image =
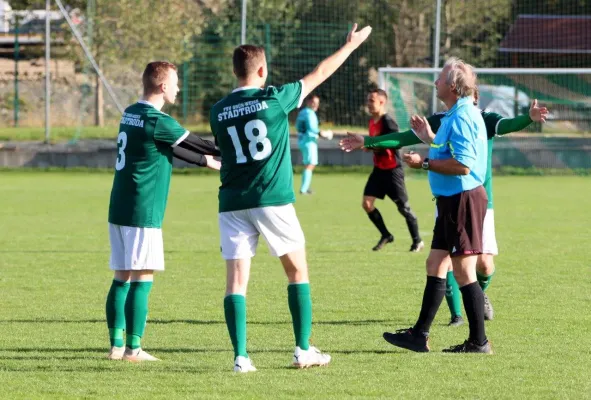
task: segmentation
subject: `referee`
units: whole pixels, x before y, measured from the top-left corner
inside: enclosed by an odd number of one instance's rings
[[[447,61],[435,84],[438,98],[444,102],[448,110],[434,139],[430,146],[429,157],[424,159],[419,154],[407,154],[404,158],[409,167],[428,170],[429,183],[436,202],[437,212],[430,254],[427,260],[427,280],[419,317],[413,328],[399,330],[394,333],[385,332],[383,336],[390,344],[417,352],[429,352],[428,340],[430,327],[446,292],[447,256],[451,257],[454,275],[459,285],[469,323],[469,338],[463,343],[443,351],[455,353],[493,353],[485,333],[484,318],[484,299],[483,292],[476,279],[476,265],[478,257],[483,251],[482,233],[488,200],[483,184],[487,168],[487,130],[479,110],[474,106],[472,97],[477,79],[471,66],[453,57]],[[432,133],[426,118],[417,118],[415,130],[418,137],[423,138]]]
[[[394,241],[394,237],[387,228],[381,214],[374,204],[376,199],[384,199],[386,195],[395,203],[400,214],[404,217],[412,239],[411,252],[417,252],[425,248],[419,233],[417,218],[411,210],[405,185],[403,169],[399,150],[387,149],[374,151],[374,168],[367,181],[363,195],[362,206],[369,218],[380,232],[381,238],[373,248],[374,252],[382,249],[385,245]],[[375,89],[369,92],[367,99],[368,110],[371,116],[369,123],[369,136],[377,136],[398,131],[399,128],[395,120],[386,113],[387,93],[381,89]]]

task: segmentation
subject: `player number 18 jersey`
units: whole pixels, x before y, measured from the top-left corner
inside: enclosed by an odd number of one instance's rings
[[[220,173],[221,185],[219,193],[219,211],[223,212],[270,206],[284,205],[295,202],[289,133],[288,113],[301,105],[302,81],[276,87],[271,86],[264,89],[247,87],[237,89],[213,106],[210,115],[210,125],[222,155],[222,165]]]

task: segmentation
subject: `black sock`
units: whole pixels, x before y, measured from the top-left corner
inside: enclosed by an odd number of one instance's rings
[[[414,244],[421,242],[421,238],[419,232],[418,222],[416,217],[413,214],[412,217],[407,217],[406,220],[409,232],[410,232],[412,239]]]
[[[470,332],[469,339],[479,345],[484,345],[487,341],[485,332],[484,313],[484,297],[483,292],[477,281],[459,288],[462,294],[465,311],[469,322],[469,328]]]
[[[375,209],[367,213],[367,214],[369,218],[380,232],[382,236],[383,237],[392,236],[386,227],[382,217],[381,214],[377,208],[373,208]]]
[[[419,317],[413,329],[416,333],[420,333],[427,337],[431,326],[431,325],[441,304],[446,292],[446,279],[431,276],[427,276],[427,281],[424,292],[422,305]]]
[[[397,206],[399,213],[405,218],[408,229],[414,244],[421,242],[421,238],[419,232],[418,221],[416,215],[412,211],[408,202],[404,202],[400,201],[395,201]]]

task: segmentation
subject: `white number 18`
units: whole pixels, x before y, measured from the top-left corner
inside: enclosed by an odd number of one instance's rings
[[[245,126],[244,131],[245,135],[249,142],[249,152],[253,160],[262,160],[266,158],[270,155],[272,148],[271,142],[267,137],[267,128],[262,120],[251,120]],[[227,130],[231,138],[236,154],[236,163],[239,164],[246,163],[247,159],[243,151],[238,134],[238,132],[235,126],[227,127]],[[263,146],[260,152],[258,147],[259,143]],[[255,129],[258,130],[258,136],[254,134]]]

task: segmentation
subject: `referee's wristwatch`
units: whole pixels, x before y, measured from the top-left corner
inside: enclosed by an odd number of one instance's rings
[[[425,158],[423,161],[421,166],[423,170],[429,170],[429,158]]]

